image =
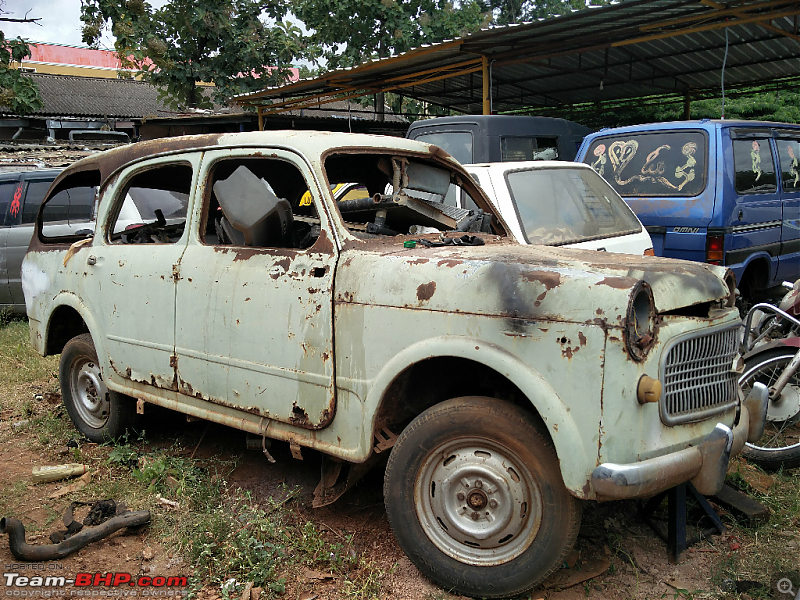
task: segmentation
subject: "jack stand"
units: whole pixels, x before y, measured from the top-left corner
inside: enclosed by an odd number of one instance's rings
[[[723,534],[727,530],[717,514],[704,496],[700,494],[690,482],[686,482],[659,494],[652,498],[644,505],[640,505],[640,513],[646,522],[667,545],[669,563],[674,564],[679,564],[687,548],[701,540],[713,534]],[[687,539],[687,498],[690,494],[713,523],[713,527],[701,531],[698,536]],[[654,521],[653,514],[666,496],[668,500],[668,521],[666,535]]]

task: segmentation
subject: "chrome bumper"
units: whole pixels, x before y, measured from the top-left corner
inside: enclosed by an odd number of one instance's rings
[[[702,443],[676,452],[631,464],[603,463],[592,472],[592,486],[599,501],[649,497],[690,480],[701,494],[712,495],[718,492],[723,485],[730,457],[739,453],[747,441],[755,441],[763,435],[768,399],[768,389],[762,384],[755,384],[753,389],[741,405],[738,423],[732,429],[723,424],[718,424]]]

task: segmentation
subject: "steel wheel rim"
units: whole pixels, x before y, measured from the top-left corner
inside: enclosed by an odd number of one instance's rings
[[[767,413],[767,421],[764,436],[758,441],[754,443],[747,443],[747,446],[765,452],[779,452],[800,447],[800,410],[784,420],[770,419],[770,412],[776,413],[778,409],[771,399]],[[776,382],[782,372],[791,360],[793,355],[788,354],[784,356],[777,356],[758,364],[758,371],[755,367],[743,375],[740,380],[740,384],[745,394],[749,392],[754,382],[762,382],[769,388]],[[781,402],[794,403],[800,394],[800,374],[795,373],[785,388],[781,396]],[[768,365],[768,369],[764,369],[764,365]]]
[[[435,546],[446,555],[465,564],[483,566],[503,564],[522,554],[533,542],[541,524],[543,505],[540,488],[537,480],[519,457],[509,449],[491,440],[478,437],[464,437],[444,443],[428,453],[419,470],[415,483],[415,504],[418,518],[426,535]]]
[[[81,420],[93,429],[100,429],[107,423],[110,410],[109,395],[99,367],[95,361],[87,357],[80,357],[74,361],[71,367],[70,385],[74,406]]]

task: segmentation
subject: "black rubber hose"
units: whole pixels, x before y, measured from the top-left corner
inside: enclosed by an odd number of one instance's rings
[[[0,518],[0,533],[8,533],[11,552],[16,559],[23,561],[42,561],[60,559],[64,558],[89,544],[102,539],[122,528],[139,526],[150,522],[150,511],[127,512],[127,513],[114,517],[96,527],[88,527],[59,544],[39,545],[30,545],[26,543],[24,526],[17,518]]]

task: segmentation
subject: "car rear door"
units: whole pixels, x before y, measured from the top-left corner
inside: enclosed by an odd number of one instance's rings
[[[6,244],[10,227],[5,225],[5,220],[14,197],[18,190],[20,197],[22,192],[21,188],[22,184],[19,180],[19,176],[12,176],[0,180],[0,307],[8,308],[12,303],[12,299],[8,281],[8,262],[6,254]]]

